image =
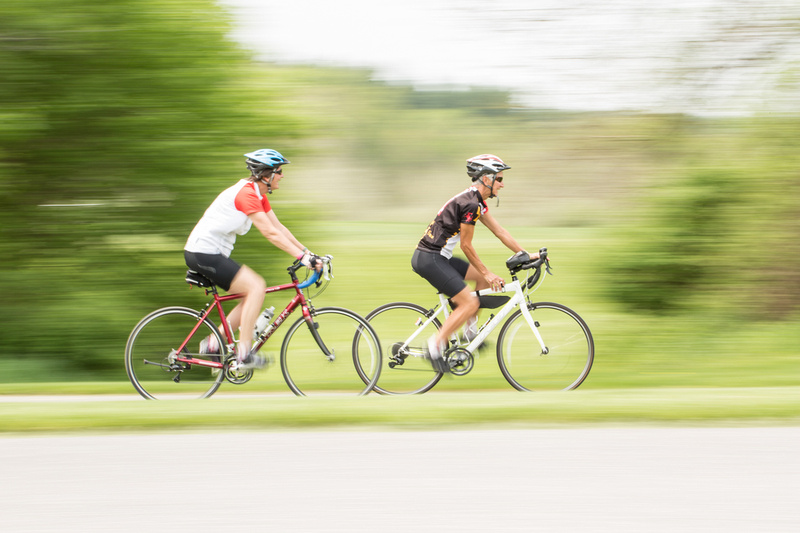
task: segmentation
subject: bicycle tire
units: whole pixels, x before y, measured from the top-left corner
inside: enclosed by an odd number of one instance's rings
[[[336,307],[317,308],[309,321],[304,316],[292,324],[285,336],[280,352],[281,370],[289,389],[296,395],[355,393],[360,396],[368,394],[379,380],[382,364],[382,353],[377,334],[363,317],[347,309]],[[335,355],[331,361],[323,350],[322,346]]]
[[[427,320],[430,312],[418,304],[406,302],[394,302],[377,307],[365,317],[375,330],[382,343],[384,365],[379,382],[374,387],[375,392],[385,395],[397,395],[420,394],[427,392],[441,380],[443,374],[434,370],[428,361],[419,356],[425,351],[427,339],[442,327],[438,319],[434,319],[414,340],[415,345],[406,350],[405,355],[394,353],[399,344],[403,343],[414,332],[418,319]]]
[[[199,365],[187,365],[171,361],[171,352],[177,350],[199,321],[202,315],[198,311],[183,307],[168,307],[154,311],[143,318],[133,329],[126,344],[125,355],[125,368],[130,381],[139,394],[150,400],[184,399],[189,398],[208,398],[216,392],[224,379],[224,372]],[[186,349],[195,357],[218,357],[223,361],[227,348],[226,343],[218,329],[209,319],[204,319],[186,345]],[[218,356],[200,356],[199,351],[199,342],[210,335],[214,335],[223,353]]]
[[[512,314],[504,324],[498,336],[497,353],[499,368],[506,379],[515,389],[523,391],[573,390],[582,384],[590,372],[594,358],[594,341],[588,326],[576,312],[561,304],[549,302],[528,303],[528,308],[548,350],[545,354],[520,310]]]

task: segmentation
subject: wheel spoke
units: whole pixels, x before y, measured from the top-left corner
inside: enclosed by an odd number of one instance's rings
[[[219,387],[224,377],[219,369],[196,365],[175,362],[175,348],[182,345],[198,321],[197,312],[187,308],[173,307],[155,311],[143,319],[134,329],[127,343],[125,357],[126,370],[133,386],[146,399],[166,399],[205,398],[213,394]],[[225,343],[216,327],[208,321],[203,321],[186,344],[186,351],[181,355],[210,359],[216,358],[221,360],[219,356],[199,355],[201,341],[210,335],[217,337],[218,344],[224,347]]]
[[[382,344],[384,356],[384,368],[381,373],[381,377],[374,391],[384,394],[407,394],[422,393],[431,389],[443,376],[433,370],[429,361],[424,359],[425,349],[422,347],[429,337],[435,334],[439,327],[438,321],[434,321],[416,336],[411,345],[399,353],[398,348],[404,344],[418,328],[418,322],[427,320],[426,310],[420,306],[410,303],[397,302],[381,306],[367,315],[367,319],[375,330]]]
[[[380,376],[382,355],[377,336],[365,319],[349,310],[331,307],[317,309],[313,321],[315,325],[311,326],[301,317],[289,328],[281,349],[281,368],[288,386],[296,395],[331,394],[365,394],[371,391]]]
[[[515,312],[503,326],[498,339],[497,356],[501,371],[511,385],[520,390],[568,390],[576,388],[584,381],[592,366],[594,355],[594,346],[592,336],[587,325],[575,312],[560,304],[548,303],[532,304],[530,310],[538,329],[548,350],[546,354],[542,353],[541,346],[520,311]]]

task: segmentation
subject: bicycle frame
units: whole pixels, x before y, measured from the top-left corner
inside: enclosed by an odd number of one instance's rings
[[[214,310],[218,312],[227,342],[228,346],[235,346],[236,340],[223,308],[222,303],[243,298],[244,294],[236,294],[220,296],[215,288],[206,290],[206,294],[213,293],[213,298],[199,314],[197,324],[190,332],[179,348],[171,354],[176,362],[221,369],[224,367],[224,361],[219,362],[210,360],[196,358],[190,355],[185,356],[179,355],[184,349],[189,340],[193,337],[203,321],[211,315]],[[303,293],[303,289],[311,284],[308,280],[304,282],[299,282],[290,268],[293,281],[289,283],[265,288],[265,294],[294,289],[297,292],[282,312],[265,329],[256,340],[253,349],[257,351],[261,348],[280,326],[298,307],[302,308],[303,319],[310,323],[313,315],[313,307]],[[313,337],[324,353],[329,359],[333,357],[333,353],[328,350],[312,325],[310,329]]]
[[[514,293],[509,300],[497,313],[492,315],[479,329],[478,335],[464,348],[473,354],[488,336],[518,305],[526,321],[531,328],[542,349],[542,353],[547,354],[548,350],[538,330],[527,305],[520,305],[529,301],[528,294],[538,289],[547,274],[544,270],[533,288],[527,291],[523,290],[523,282],[526,286],[528,281],[520,282],[514,275],[511,283],[505,284],[503,288],[497,291],[486,289],[475,292],[478,296],[503,294],[510,292]],[[430,323],[431,323],[443,312],[445,321],[449,315],[447,298],[443,293],[438,293],[439,305],[430,312],[427,320],[418,324],[418,328],[404,343],[401,349],[406,349]],[[458,333],[454,332],[451,339],[456,345],[461,344]]]

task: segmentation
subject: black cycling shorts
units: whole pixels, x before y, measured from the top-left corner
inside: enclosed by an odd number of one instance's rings
[[[416,249],[412,257],[412,270],[428,281],[438,291],[451,298],[468,286],[464,281],[469,267],[468,261],[455,257],[447,258],[436,252],[428,252]]]
[[[207,254],[184,251],[185,261],[189,268],[196,271],[204,276],[226,291],[230,290],[231,283],[241,267],[240,265],[228,257],[222,254]]]

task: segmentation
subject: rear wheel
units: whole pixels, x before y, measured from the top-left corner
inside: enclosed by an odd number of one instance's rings
[[[441,325],[437,318],[420,331],[419,326],[428,319],[428,311],[423,307],[416,304],[404,302],[396,302],[383,305],[370,312],[366,318],[378,334],[384,354],[384,365],[380,380],[374,389],[378,393],[390,395],[415,394],[426,392],[436,385],[442,377],[442,373],[434,371],[430,362],[423,357],[426,350],[427,339],[436,334]],[[408,343],[408,339],[416,332],[415,338]]]
[[[206,318],[198,325],[201,315],[196,310],[180,307],[170,307],[154,311],[139,322],[130,335],[125,349],[125,365],[128,376],[135,389],[146,399],[171,399],[206,398],[214,394],[224,379],[223,371],[198,365],[191,365],[175,360],[180,354],[208,360],[223,361],[227,345],[216,326]],[[215,337],[218,345],[223,353],[216,355],[200,354],[200,343],[209,336]],[[191,331],[196,327],[196,332],[190,336]]]
[[[521,311],[517,310],[504,324],[498,336],[497,355],[500,370],[511,385],[521,391],[571,390],[576,388],[586,379],[593,364],[594,352],[593,337],[587,325],[578,314],[561,304],[546,302],[528,304],[533,321],[545,344],[547,350],[543,350],[533,331]]]
[[[365,395],[373,389],[380,375],[382,354],[377,335],[367,321],[356,313],[343,308],[330,307],[316,309],[313,317],[308,320],[304,317],[300,318],[289,328],[281,348],[281,369],[287,385],[297,395],[331,394],[342,393]]]

